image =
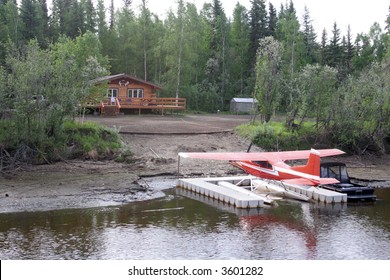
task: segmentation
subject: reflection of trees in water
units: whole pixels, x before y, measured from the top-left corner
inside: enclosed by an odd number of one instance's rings
[[[170,192],[162,199],[131,203],[120,207],[65,210],[36,213],[22,213],[0,214],[0,259],[101,259],[124,258],[202,258],[270,258],[281,259],[286,258],[301,259],[332,258],[337,250],[339,258],[348,257],[345,246],[353,244],[355,251],[362,249],[363,243],[356,244],[356,237],[367,245],[361,252],[356,253],[356,257],[386,256],[385,248],[388,244],[389,219],[388,202],[378,191],[379,200],[374,204],[356,205],[347,204],[279,203],[279,207],[255,209],[238,209],[212,199],[204,198],[200,201],[185,198],[183,194],[176,195],[175,191]]]
[[[111,222],[116,220],[116,215],[115,211],[100,211],[97,209],[89,210],[68,210],[34,213],[20,213],[4,214],[0,215],[0,234],[2,242],[2,249],[0,255],[1,259],[75,259],[98,258],[102,246],[104,246],[104,241],[101,237],[101,233]]]

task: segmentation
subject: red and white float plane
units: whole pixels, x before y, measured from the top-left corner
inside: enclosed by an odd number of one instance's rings
[[[343,151],[336,149],[322,149],[316,150],[312,149],[310,150],[294,151],[272,152],[234,153],[179,153],[179,157],[199,159],[220,160],[224,160],[228,161],[233,165],[243,170],[247,173],[260,178],[282,181],[294,184],[314,186],[339,183],[339,181],[333,178],[320,178],[320,161],[321,157],[334,156],[344,154]],[[293,166],[284,163],[289,160],[303,160],[307,158],[307,165]]]

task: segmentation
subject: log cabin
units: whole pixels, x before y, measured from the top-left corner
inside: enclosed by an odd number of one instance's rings
[[[95,85],[107,82],[108,88],[106,97],[98,104],[90,104],[86,107],[91,108],[98,109],[101,115],[113,116],[117,115],[121,112],[138,110],[138,113],[141,114],[141,110],[147,110],[163,114],[165,110],[177,111],[181,110],[186,111],[186,98],[163,98],[157,97],[158,91],[162,89],[162,87],[147,81],[122,73],[98,78],[92,81]]]

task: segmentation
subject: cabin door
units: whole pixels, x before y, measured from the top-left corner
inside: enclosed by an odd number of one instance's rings
[[[120,87],[119,90],[119,95],[118,99],[120,103],[127,102],[126,99],[127,101],[127,87]]]

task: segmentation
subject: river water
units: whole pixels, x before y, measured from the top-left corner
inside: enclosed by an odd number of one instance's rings
[[[375,203],[363,204],[326,205],[291,201],[280,201],[278,207],[249,210],[239,210],[206,198],[199,197],[189,192],[171,187],[174,181],[154,181],[154,187],[160,188],[164,195],[157,199],[130,203],[122,206],[85,209],[73,209],[43,212],[11,213],[0,214],[0,259],[219,259],[231,259],[304,260],[308,259],[345,260],[390,260],[390,189],[376,189],[378,199]]]

